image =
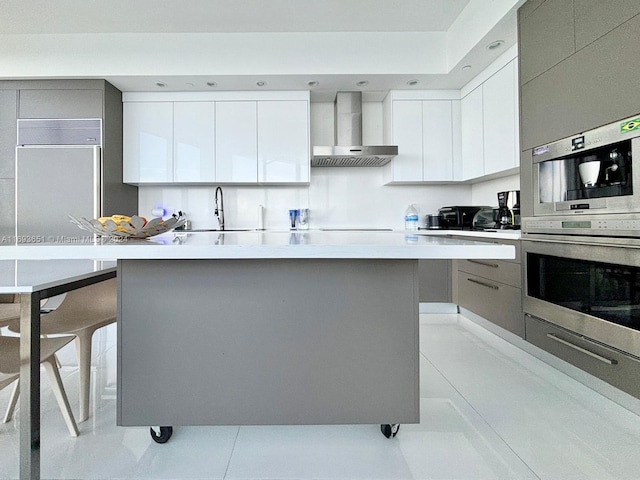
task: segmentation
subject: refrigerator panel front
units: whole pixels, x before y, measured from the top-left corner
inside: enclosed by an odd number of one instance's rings
[[[90,219],[100,216],[100,147],[18,147],[16,158],[16,233],[18,237],[36,237],[34,241],[60,241],[61,237],[78,238],[87,234],[69,221],[68,215]]]

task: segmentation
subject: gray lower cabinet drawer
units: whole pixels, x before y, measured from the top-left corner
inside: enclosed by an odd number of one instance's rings
[[[459,270],[471,274],[516,287],[521,288],[521,264],[499,260],[474,260],[460,260],[457,265]]]
[[[640,381],[638,381],[640,369],[640,360],[596,343],[578,335],[540,319],[525,314],[525,340],[573,365],[640,399]]]
[[[522,316],[522,308],[521,289],[502,283],[490,280],[458,270],[458,304],[476,314],[520,336],[524,336],[524,324]]]

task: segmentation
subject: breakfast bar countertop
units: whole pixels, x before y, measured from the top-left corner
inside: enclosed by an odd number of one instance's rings
[[[446,238],[440,235],[425,235],[420,232],[330,231],[309,230],[304,231],[233,231],[189,232],[172,232],[141,240],[112,240],[108,239],[86,240],[80,243],[71,238],[59,243],[29,243],[5,244],[0,247],[0,260],[48,260],[61,259],[107,260],[128,259],[281,259],[310,258],[389,259],[457,259],[462,258],[509,259],[515,256],[514,246],[470,240]]]

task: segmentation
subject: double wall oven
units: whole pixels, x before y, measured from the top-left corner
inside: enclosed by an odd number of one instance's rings
[[[640,398],[640,313],[640,115],[533,149],[533,217],[522,218],[524,277],[523,309],[525,313],[525,337],[531,342]]]

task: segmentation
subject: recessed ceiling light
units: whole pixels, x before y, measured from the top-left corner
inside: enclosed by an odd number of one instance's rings
[[[265,84],[267,83],[263,81],[260,81],[256,82],[256,85],[260,87],[267,85]]]
[[[213,81],[210,81],[206,83],[207,86],[212,87],[218,86],[217,85],[217,83]]]
[[[159,87],[164,87],[167,85],[163,82],[158,81],[157,83],[156,81],[156,85]]]
[[[358,81],[356,84],[356,86],[363,87],[363,86],[367,86],[369,83],[368,81],[364,80],[362,81]]]
[[[467,71],[471,69],[473,67],[470,65],[465,65],[462,67],[462,71]]]
[[[502,40],[497,40],[491,43],[486,47],[490,50],[494,50],[501,47],[505,42]]]
[[[314,80],[315,81],[311,81],[307,82],[307,85],[310,87],[315,87],[319,85],[319,82]]]
[[[405,82],[410,86],[414,86],[418,84],[419,82],[420,81],[416,79],[412,79]]]

